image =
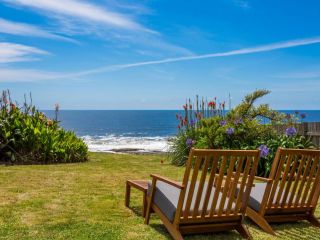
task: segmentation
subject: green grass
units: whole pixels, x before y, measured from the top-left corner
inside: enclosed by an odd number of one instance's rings
[[[73,164],[24,166],[0,166],[0,239],[140,239],[171,239],[158,217],[153,214],[149,226],[145,225],[141,213],[142,194],[132,189],[131,200],[132,210],[125,208],[124,203],[125,180],[130,179],[148,179],[151,172],[181,180],[184,169],[170,165],[165,156],[157,155],[118,155],[98,153],[90,153],[89,162]],[[272,225],[278,235],[278,239],[320,239],[320,230],[305,222],[295,223]],[[187,239],[241,239],[236,232],[231,231],[212,235],[198,235],[185,237]],[[275,239],[258,229],[252,222],[246,221],[247,225],[254,239]],[[320,206],[315,215],[320,216]]]

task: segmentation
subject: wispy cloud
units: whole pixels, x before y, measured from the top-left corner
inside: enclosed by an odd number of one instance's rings
[[[53,39],[72,42],[76,42],[76,41],[70,38],[58,35],[45,30],[33,25],[22,23],[10,21],[6,20],[7,19],[0,18],[0,32],[8,34],[23,36],[37,37]]]
[[[11,63],[16,62],[31,61],[36,60],[38,59],[33,56],[38,55],[44,55],[49,54],[48,52],[37,48],[25,45],[18,44],[7,42],[0,42],[0,63]]]
[[[233,3],[237,6],[243,9],[250,9],[251,7],[251,6],[248,1],[244,0],[233,0]]]
[[[95,4],[83,1],[67,0],[9,0],[1,0],[11,5],[15,5],[19,6],[28,7],[36,10],[40,10],[39,13],[44,14],[49,12],[50,13],[67,17],[73,17],[83,21],[88,21],[103,24],[108,26],[120,28],[130,30],[138,30],[152,33],[156,32],[145,27],[133,20],[130,16],[111,11],[105,7],[103,8]]]
[[[158,60],[140,62],[124,64],[114,65],[98,68],[81,72],[77,74],[79,76],[106,72],[119,70],[123,69],[143,66],[150,65],[162,64],[167,63],[178,62],[194,60],[212,58],[225,57],[232,56],[249,54],[265,52],[274,51],[274,50],[283,49],[301,46],[315,44],[320,43],[320,37],[311,38],[292,40],[268,44],[259,46],[239,49],[225,52],[204,54],[200,55],[185,56],[183,57],[169,58]]]
[[[37,81],[50,80],[59,79],[61,78],[61,74],[53,72],[42,71],[30,69],[26,69],[6,68],[0,68],[0,82],[33,82]]]
[[[307,79],[320,78],[320,71],[318,70],[312,70],[308,71],[298,72],[294,72],[278,75],[274,77],[280,78],[295,79]]]
[[[215,58],[241,55],[259,53],[272,51],[280,49],[292,48],[295,47],[320,43],[320,37],[311,38],[292,40],[253,47],[245,48],[229,51],[217,53],[212,53],[200,55],[186,56],[184,57],[170,58],[158,60],[148,61],[115,65],[111,65],[99,68],[91,69],[85,71],[69,73],[55,73],[50,75],[49,79],[65,79],[74,78],[72,79],[83,77],[89,75],[122,70],[124,69],[144,66],[153,65],[163,64],[168,63],[179,62],[195,60],[211,58]],[[13,81],[20,79],[24,75],[17,75],[11,74],[11,78],[8,81]],[[2,75],[0,70],[0,77],[3,81],[7,81]],[[8,70],[6,75],[9,75]],[[36,79],[39,80],[39,78]]]
[[[140,49],[154,54],[152,56],[171,56],[192,55],[191,51],[183,47],[173,43],[168,40],[165,35],[147,27],[141,24],[137,20],[139,15],[149,13],[152,11],[136,3],[119,3],[120,1],[109,1],[103,5],[83,0],[79,1],[71,0],[0,0],[0,2],[5,2],[7,6],[16,7],[24,11],[29,10],[33,11],[50,19],[49,24],[52,31],[50,34],[54,34],[62,37],[61,35],[73,36],[75,39],[79,36],[85,35],[99,38],[111,44],[116,48],[121,48],[126,45],[129,51],[133,51]],[[30,32],[43,36],[49,36],[37,30],[25,31],[26,27],[24,25],[22,30],[19,26],[19,31],[25,33]],[[18,26],[7,28],[6,32],[13,32]]]

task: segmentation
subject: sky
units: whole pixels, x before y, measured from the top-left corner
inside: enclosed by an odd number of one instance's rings
[[[20,102],[25,94],[32,93],[33,102],[41,109],[53,109],[55,104],[59,103],[62,109],[181,109],[187,97],[193,98],[197,95],[210,99],[216,97],[221,101],[227,100],[230,93],[232,106],[240,103],[243,96],[257,89],[267,89],[272,92],[260,101],[270,104],[271,108],[296,110],[305,109],[320,109],[320,1],[278,0],[261,1],[255,0],[187,0],[94,0],[0,0],[0,90],[9,89],[13,98]]]

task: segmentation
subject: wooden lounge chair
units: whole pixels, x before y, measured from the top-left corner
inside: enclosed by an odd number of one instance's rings
[[[236,229],[244,238],[250,238],[249,233],[242,223],[253,182],[259,159],[259,150],[243,151],[239,150],[200,150],[192,149],[188,158],[182,184],[157,175],[151,175],[153,181],[150,185],[147,199],[148,203],[145,221],[148,225],[151,211],[153,211],[158,215],[169,232],[174,239],[183,239],[182,234],[203,233]],[[240,195],[234,196],[238,185]]]
[[[288,149],[279,148],[277,152],[268,178],[255,177],[256,180],[264,181],[261,183],[256,183],[251,192],[246,212],[247,216],[253,220],[257,224],[265,231],[271,234],[275,234],[268,222],[285,222],[302,220],[306,220],[315,226],[320,227],[319,220],[315,218],[314,214],[319,196],[320,190],[320,150],[314,150]]]

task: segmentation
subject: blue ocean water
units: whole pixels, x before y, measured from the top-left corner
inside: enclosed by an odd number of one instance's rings
[[[124,149],[130,149],[134,151],[166,151],[168,147],[168,139],[177,133],[177,127],[178,123],[175,116],[177,112],[182,115],[183,111],[169,110],[61,110],[58,114],[58,118],[64,128],[75,132],[78,136],[83,138],[87,143],[91,151],[105,151],[107,152],[120,151]],[[320,121],[320,110],[301,110],[298,112],[306,115],[304,121],[313,122]],[[50,118],[54,118],[54,110],[42,111]],[[290,113],[294,113],[294,111],[284,110],[280,112]]]

